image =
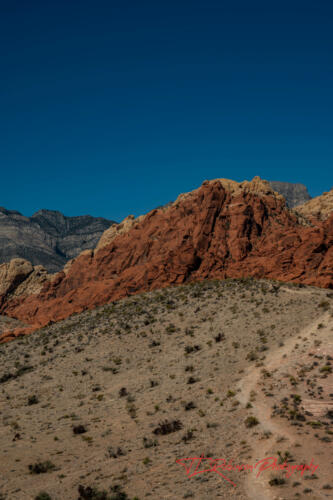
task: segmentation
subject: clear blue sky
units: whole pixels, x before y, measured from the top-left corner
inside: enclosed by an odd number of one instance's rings
[[[177,194],[197,188],[206,178],[226,177],[240,181],[258,175],[266,179],[305,183],[314,197],[333,186],[333,2],[320,0],[211,1],[79,0],[0,0],[0,174],[0,205],[30,215],[39,208],[59,209],[67,215],[92,214],[119,220],[131,213],[138,215],[176,198]]]

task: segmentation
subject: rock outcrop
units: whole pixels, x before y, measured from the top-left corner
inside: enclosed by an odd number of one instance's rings
[[[25,297],[29,295],[36,294],[40,292],[45,282],[49,281],[52,277],[43,266],[33,266],[28,260],[17,258],[18,259],[13,259],[8,263],[0,264],[0,302],[5,296],[7,300],[14,297]]]
[[[300,206],[296,207],[297,212],[308,218],[314,218],[324,220],[328,218],[332,214],[333,210],[333,186],[329,192],[325,192],[321,195],[312,199],[306,203]]]
[[[306,186],[300,183],[292,183],[276,181],[268,181],[274,190],[283,195],[286,200],[286,203],[289,208],[293,208],[294,207],[305,203],[311,199],[311,197],[307,190]]]
[[[118,235],[123,234],[131,230],[134,226],[140,222],[144,216],[140,216],[137,218],[134,217],[134,215],[129,215],[119,224],[115,223],[108,229],[103,233],[97,245],[96,249],[97,251],[111,243]]]
[[[0,313],[17,319],[29,324],[34,328],[65,318],[72,314],[136,293],[191,281],[212,278],[243,277],[269,278],[329,288],[333,288],[333,214],[324,221],[300,224],[296,215],[286,207],[284,198],[273,191],[270,185],[258,178],[250,182],[229,184],[222,180],[206,181],[195,191],[181,195],[167,208],[155,209],[139,219],[130,218],[119,228],[114,227],[109,230],[109,236],[103,235],[102,244],[94,251],[86,252],[72,260],[66,271],[59,272],[50,280],[46,280],[40,293],[19,297],[3,294]]]
[[[101,218],[97,218],[89,216],[67,217],[57,211],[41,210],[29,218],[16,211],[10,211],[0,206],[0,263],[7,262],[14,258],[22,258],[28,260],[34,265],[41,265],[51,272],[55,272],[61,270],[67,261],[86,249],[94,248],[103,232],[114,222]]]

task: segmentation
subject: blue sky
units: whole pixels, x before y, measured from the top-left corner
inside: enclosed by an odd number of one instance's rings
[[[173,1],[85,1],[0,1],[0,205],[30,215],[39,208],[59,209],[67,215],[90,214],[120,220],[130,213],[138,215],[176,198],[177,194],[197,188],[206,178],[226,177],[240,181],[258,175],[266,179],[305,183],[313,197],[333,186],[333,96],[333,3],[329,1],[256,1]]]

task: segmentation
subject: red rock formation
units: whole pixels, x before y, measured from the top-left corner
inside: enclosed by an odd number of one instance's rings
[[[156,209],[130,224],[127,230],[112,235],[110,242],[96,251],[87,252],[73,260],[65,272],[61,272],[45,284],[41,292],[30,296],[2,297],[1,313],[24,321],[35,328],[67,317],[71,314],[115,300],[131,294],[200,279],[253,276],[259,278],[263,277],[333,288],[333,213],[327,220],[307,225],[300,223],[296,215],[287,209],[283,198],[275,194],[264,182],[262,190],[256,177],[251,183],[243,183],[232,187],[222,180],[205,181],[199,189],[180,197],[166,209]]]

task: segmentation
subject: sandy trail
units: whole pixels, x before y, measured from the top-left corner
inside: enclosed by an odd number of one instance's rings
[[[253,405],[252,414],[256,416],[260,422],[263,431],[270,431],[274,437],[279,435],[284,436],[288,445],[292,445],[299,440],[299,436],[295,433],[295,427],[292,427],[280,419],[271,419],[273,397],[268,400],[262,394],[260,384],[262,378],[261,367],[252,366],[247,372],[238,385],[239,390],[238,397],[241,404],[246,405],[250,398],[251,390],[256,392],[256,399]],[[285,499],[283,490],[278,490],[273,488],[268,485],[267,477],[262,473],[258,479],[256,476],[257,472],[253,471],[246,476],[246,484],[249,497],[254,500],[270,500]],[[299,353],[292,353],[293,348],[297,342],[297,338],[293,337],[285,341],[283,346],[276,349],[267,355],[265,362],[265,369],[271,372],[283,366],[287,369],[299,360]],[[302,330],[297,336],[313,338],[321,341],[326,348],[321,348],[321,352],[327,352],[327,346],[332,346],[332,331],[333,321],[327,312],[318,319]],[[269,439],[265,440],[256,440],[254,463],[259,460],[272,455],[272,441]],[[327,499],[327,492],[324,493],[317,490],[314,497],[307,495],[307,498],[319,499],[323,498]],[[320,471],[330,466],[324,460],[317,456],[316,463],[320,463]],[[318,329],[319,323],[323,323],[327,326],[322,329]],[[315,332],[315,337],[310,337],[311,332]],[[329,349],[332,355],[332,349]],[[311,349],[312,352],[316,349]]]

